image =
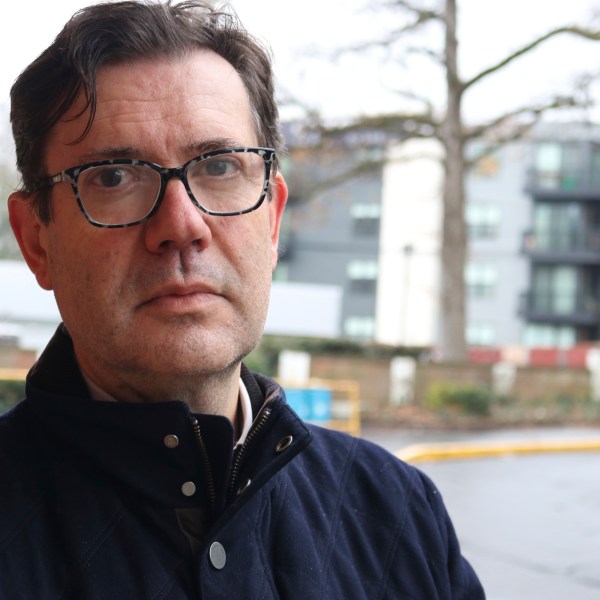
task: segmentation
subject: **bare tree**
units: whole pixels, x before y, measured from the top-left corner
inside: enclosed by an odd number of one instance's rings
[[[540,103],[527,104],[499,115],[487,122],[472,126],[467,125],[463,116],[462,106],[465,93],[548,41],[559,36],[574,36],[592,41],[600,41],[600,29],[575,25],[561,26],[544,33],[468,79],[462,77],[458,67],[457,0],[440,0],[437,8],[428,7],[425,0],[383,0],[382,6],[401,12],[406,22],[383,39],[358,45],[344,51],[362,51],[378,47],[388,51],[408,35],[419,32],[431,24],[437,24],[444,33],[443,49],[440,53],[429,47],[407,47],[406,52],[421,54],[437,62],[445,72],[445,107],[441,111],[435,109],[433,100],[408,91],[399,91],[401,95],[416,102],[421,108],[414,111],[383,114],[354,120],[341,126],[324,125],[313,112],[310,117],[325,137],[363,130],[385,132],[389,138],[404,139],[412,137],[438,138],[444,149],[443,219],[441,260],[440,329],[441,336],[439,350],[444,360],[454,361],[463,360],[467,357],[464,271],[468,244],[464,214],[465,194],[464,185],[465,175],[470,164],[465,153],[468,140],[486,138],[491,140],[488,151],[520,136],[550,110],[581,106],[588,98],[574,90],[574,94],[556,95]]]

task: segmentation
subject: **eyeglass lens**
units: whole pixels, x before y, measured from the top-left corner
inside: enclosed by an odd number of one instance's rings
[[[90,218],[99,224],[112,225],[132,223],[146,217],[152,210],[160,195],[162,179],[158,170],[146,164],[109,164],[86,169],[79,174],[77,184],[80,200]],[[190,164],[185,172],[188,187],[197,203],[208,211],[218,213],[229,213],[248,210],[257,204],[263,192],[265,180],[265,164],[261,155],[249,152],[216,155]]]

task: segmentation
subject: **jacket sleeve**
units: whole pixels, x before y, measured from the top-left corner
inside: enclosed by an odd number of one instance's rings
[[[435,516],[439,534],[447,550],[447,574],[452,600],[485,600],[485,594],[481,583],[469,562],[462,556],[459,542],[455,530],[440,493],[432,481],[419,470],[418,472],[422,481],[431,510]]]

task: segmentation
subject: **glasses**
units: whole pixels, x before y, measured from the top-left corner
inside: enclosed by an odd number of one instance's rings
[[[168,168],[147,161],[132,159],[113,159],[90,163],[70,168],[50,177],[47,184],[51,186],[62,181],[70,183],[79,206],[87,220],[94,226],[106,228],[124,228],[139,224],[151,218],[160,205],[168,182],[173,178],[181,180],[193,204],[206,214],[221,216],[241,215],[256,210],[263,202],[268,192],[271,171],[275,156],[274,149],[257,147],[222,149],[204,154],[192,159],[180,167]]]

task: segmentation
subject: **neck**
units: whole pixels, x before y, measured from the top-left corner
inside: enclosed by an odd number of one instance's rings
[[[176,374],[162,375],[154,373],[111,373],[105,376],[101,371],[79,363],[80,368],[95,399],[137,403],[155,403],[169,401],[183,401],[188,405],[191,411],[197,413],[221,415],[230,419],[237,430],[238,424],[239,388],[240,364],[235,365],[215,374],[189,375]]]

